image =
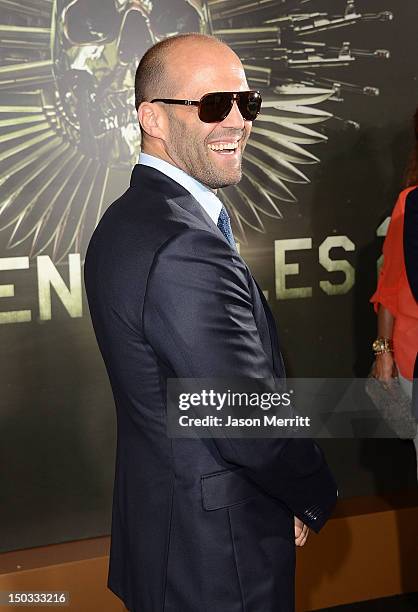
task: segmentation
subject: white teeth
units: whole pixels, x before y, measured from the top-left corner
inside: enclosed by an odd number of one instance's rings
[[[226,149],[229,150],[235,150],[239,144],[236,142],[232,143],[228,143],[210,144],[208,145],[211,150],[217,151]]]

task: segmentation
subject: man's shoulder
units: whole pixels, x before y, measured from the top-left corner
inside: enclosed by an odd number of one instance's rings
[[[175,216],[168,197],[160,193],[144,189],[129,187],[122,195],[109,205],[99,221],[92,235],[90,242],[98,245],[104,243],[115,245],[135,246],[137,249],[154,241],[158,243],[161,239],[165,239],[178,231],[177,225],[181,222],[181,215]]]
[[[100,273],[110,278],[127,273],[134,268],[140,276],[146,275],[156,255],[177,236],[195,229],[203,228],[203,224],[191,211],[193,205],[184,206],[184,198],[194,198],[186,192],[182,197],[167,190],[153,189],[145,184],[131,186],[105,210],[90,239],[85,259],[85,275]]]
[[[155,255],[164,243],[183,228],[185,224],[175,218],[166,199],[151,193],[146,196],[141,190],[130,187],[106,209],[91,236],[85,257],[84,274],[86,286],[93,291],[100,279],[105,280],[108,287],[118,287],[113,293],[122,295],[133,291],[144,282]]]

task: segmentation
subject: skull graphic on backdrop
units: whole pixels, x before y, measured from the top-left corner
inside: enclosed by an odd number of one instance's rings
[[[84,256],[89,239],[107,204],[117,196],[128,182],[129,174],[140,148],[140,136],[134,104],[134,75],[139,58],[154,42],[178,33],[195,31],[214,34],[229,44],[243,60],[250,87],[261,89],[263,96],[263,106],[245,150],[241,183],[218,192],[230,213],[236,238],[244,245],[253,231],[265,232],[265,218],[282,218],[288,206],[297,200],[301,184],[309,182],[309,172],[302,171],[301,167],[319,162],[319,158],[310,151],[311,146],[328,140],[323,124],[328,120],[356,129],[357,123],[332,113],[333,104],[353,94],[376,96],[379,92],[375,87],[344,82],[335,77],[333,71],[367,57],[378,60],[389,58],[387,50],[352,49],[346,33],[360,22],[380,23],[393,19],[389,11],[372,14],[359,12],[353,0],[342,0],[343,13],[331,16],[327,11],[306,11],[310,0],[265,0],[261,2],[243,2],[239,0],[20,0],[0,0],[1,15],[0,34],[0,241],[6,251],[34,256],[45,252],[56,262],[64,261],[68,253],[77,252]],[[335,33],[344,32],[337,44]],[[335,31],[333,36],[327,43],[328,31]]]
[[[202,11],[194,4],[186,0],[172,0],[168,2],[144,0],[75,0],[69,3],[58,0],[54,23],[53,66],[62,112],[63,128],[85,154],[111,166],[131,165],[139,149],[139,133],[134,105],[133,83],[137,63],[146,50],[156,42],[171,34],[206,30]]]

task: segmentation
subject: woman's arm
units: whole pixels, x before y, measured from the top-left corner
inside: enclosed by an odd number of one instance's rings
[[[393,377],[397,375],[397,369],[394,361],[392,352],[387,352],[376,355],[375,362],[371,373],[379,380],[387,382]],[[379,338],[392,338],[394,318],[390,311],[381,304],[379,304],[377,319],[377,334]]]

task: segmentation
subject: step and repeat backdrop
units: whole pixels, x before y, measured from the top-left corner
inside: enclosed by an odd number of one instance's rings
[[[370,345],[376,333],[375,316],[368,301],[374,290],[383,239],[413,141],[412,117],[418,104],[417,0],[265,0],[261,2],[229,0],[0,0],[0,206],[1,538],[1,551],[106,534],[110,531],[116,424],[111,390],[91,326],[82,280],[83,263],[89,238],[106,207],[126,189],[141,145],[134,104],[133,81],[138,59],[151,44],[176,33],[194,31],[216,34],[242,57],[250,86],[262,90],[264,103],[246,150],[243,181],[219,193],[229,211],[240,250],[266,295],[277,321],[289,377],[340,377],[367,376],[372,360]],[[416,487],[415,454],[409,440],[321,440],[338,481],[341,496],[365,495]]]

